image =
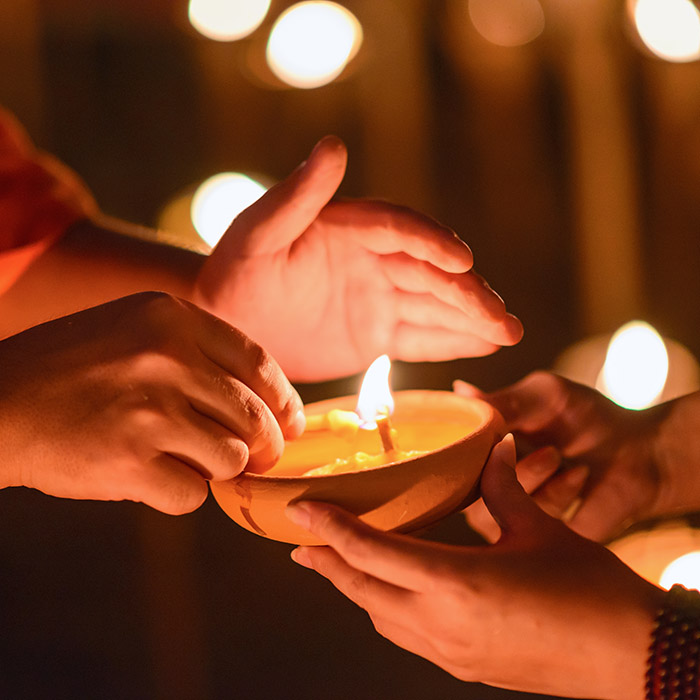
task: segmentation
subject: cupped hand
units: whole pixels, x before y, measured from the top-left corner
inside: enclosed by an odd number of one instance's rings
[[[0,343],[0,482],[4,485],[25,485],[59,497],[141,501],[166,513],[183,513],[197,508],[207,496],[207,480],[229,479],[246,467],[259,471],[271,467],[282,452],[284,436],[296,437],[303,429],[302,403],[271,355],[237,329],[189,303],[161,293],[141,293],[34,327]]]
[[[319,142],[305,163],[236,218],[201,269],[194,291],[194,301],[243,330],[273,353],[289,377],[299,381],[318,381],[364,371],[373,359],[383,353],[406,361],[435,361],[490,354],[501,346],[515,344],[523,334],[520,322],[507,313],[502,299],[472,270],[472,252],[451,230],[412,210],[377,201],[330,201],[344,177],[347,155],[343,142],[328,136]]]
[[[547,512],[560,517],[566,514],[569,526],[578,533],[596,540],[609,539],[631,524],[658,514],[663,476],[656,459],[653,441],[665,409],[636,412],[621,408],[593,389],[548,372],[535,372],[509,387],[489,394],[463,382],[455,382],[455,393],[488,401],[503,415],[507,427],[518,439],[534,447],[552,446],[563,458],[561,469],[551,451],[532,455],[518,464],[518,477],[526,489]],[[492,521],[482,504],[478,503],[466,511],[470,525],[492,540],[496,532]]]
[[[293,552],[293,559],[327,577],[339,590],[368,612],[378,632],[403,648],[428,659],[460,679],[525,691],[579,697],[643,699],[645,664],[654,615],[664,592],[637,576],[606,549],[573,533],[561,522],[543,513],[518,485],[513,468],[515,456],[512,440],[507,438],[493,450],[480,481],[484,500],[503,531],[497,544],[486,547],[461,547],[434,543],[376,531],[343,510],[324,504],[305,501],[289,508],[290,517],[328,543],[327,547],[300,547]]]

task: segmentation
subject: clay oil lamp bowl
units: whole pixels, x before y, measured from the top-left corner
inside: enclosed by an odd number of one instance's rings
[[[362,416],[361,403],[374,366],[369,369],[359,396],[339,397],[306,405],[307,429],[299,439],[286,443],[284,454],[276,465],[264,474],[244,472],[228,482],[211,482],[211,490],[221,508],[240,526],[269,539],[296,544],[324,544],[320,540],[285,517],[285,506],[302,499],[333,503],[357,515],[367,523],[382,530],[406,533],[425,528],[477,499],[480,474],[492,447],[505,433],[502,418],[489,404],[444,391],[412,390],[390,393],[388,386],[388,359],[384,355],[381,360],[386,388],[382,397],[371,399],[382,408],[376,410],[371,421]],[[387,410],[393,402],[390,418]]]

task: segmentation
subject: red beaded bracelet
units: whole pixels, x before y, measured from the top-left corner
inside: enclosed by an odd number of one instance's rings
[[[674,585],[664,597],[664,603],[655,620],[646,676],[646,700],[700,700],[700,592],[687,589],[680,585]]]

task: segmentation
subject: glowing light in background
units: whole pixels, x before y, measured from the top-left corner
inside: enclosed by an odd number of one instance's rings
[[[243,174],[227,172],[213,176],[202,183],[195,193],[190,207],[192,222],[197,232],[210,246],[214,247],[236,216],[262,196],[267,190],[262,184]]]
[[[510,47],[523,45],[533,40],[543,32],[545,25],[545,15],[539,0],[469,0],[468,9],[471,20],[475,28],[485,39],[499,46]]]
[[[668,373],[669,362],[666,347],[661,337],[651,325],[641,321],[633,321],[619,328],[611,339],[597,388],[622,407],[633,409],[641,409],[649,407],[662,394]]]
[[[649,50],[659,57],[672,62],[688,62],[700,58],[700,12],[691,0],[636,0],[633,11],[634,22],[639,36]]]
[[[263,21],[269,9],[271,0],[190,0],[188,11],[189,20],[193,27],[206,37],[218,41],[232,41],[240,39],[252,33]]]
[[[700,585],[700,530],[684,520],[658,522],[649,529],[634,532],[608,544],[608,548],[637,573],[653,583],[668,588],[675,583],[696,588]]]
[[[356,54],[362,42],[362,29],[360,23],[352,13],[342,6],[332,2],[311,1],[298,3],[282,13],[273,26],[268,42],[266,56],[269,67],[277,77],[291,86],[299,88],[316,88],[331,82],[339,75]]]
[[[659,585],[665,589],[669,589],[675,584],[681,584],[687,588],[700,589],[700,551],[694,551],[680,557],[671,562],[664,570],[659,581]]]

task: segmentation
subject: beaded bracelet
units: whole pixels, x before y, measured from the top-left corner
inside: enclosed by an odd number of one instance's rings
[[[694,590],[690,591],[680,585],[675,585],[665,594],[664,603],[655,620],[646,676],[646,700],[700,700],[700,593]]]

